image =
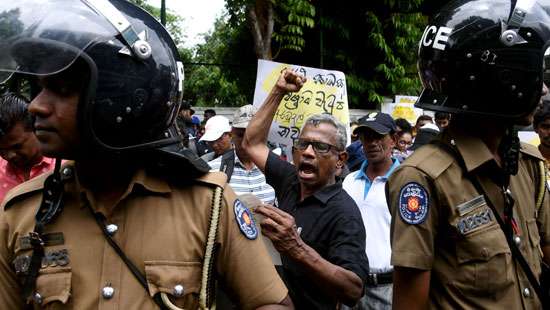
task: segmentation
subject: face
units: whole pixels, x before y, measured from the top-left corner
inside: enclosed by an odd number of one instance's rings
[[[447,119],[436,119],[435,121],[437,126],[438,126],[440,130],[441,129],[448,127],[449,123],[449,120]]]
[[[232,128],[231,134],[232,138],[232,141],[235,148],[235,151],[238,157],[241,161],[250,161],[249,156],[247,152],[243,149],[242,144],[242,140],[244,136],[246,129],[244,128]]]
[[[214,116],[213,114],[206,112],[205,112],[203,116],[204,118],[205,123],[207,120],[213,116]]]
[[[29,112],[35,116],[35,133],[40,145],[43,154],[49,157],[58,157],[70,159],[74,158],[79,142],[79,138],[77,126],[77,110],[79,99],[79,94],[75,91],[71,90],[68,83],[65,82],[61,76],[52,76],[39,79],[39,84],[42,88],[38,95],[34,98],[29,106]]]
[[[26,129],[23,122],[19,122],[5,135],[0,140],[0,156],[13,165],[20,168],[28,168],[38,163],[42,157],[40,150],[40,145],[38,140],[32,130]]]
[[[185,119],[185,120],[189,120],[190,121],[192,116],[191,115],[191,111],[188,109],[181,109],[180,112],[181,117]]]
[[[533,118],[536,111],[536,107],[531,113],[526,116],[523,117],[516,121],[516,125],[524,126],[528,126],[532,124],[533,122]],[[538,103],[537,107],[540,108],[543,106],[543,97],[549,93],[549,90],[546,84],[547,83],[543,83],[541,92],[541,96]]]
[[[334,183],[336,174],[338,169],[342,168],[347,157],[347,153],[343,150],[337,150],[335,146],[336,142],[336,136],[337,130],[333,125],[325,123],[321,123],[317,126],[311,125],[305,125],[300,135],[300,141],[320,142],[332,145],[326,153],[316,151],[311,143],[305,149],[293,148],[293,154],[294,162],[298,172],[298,176],[302,185],[307,188],[315,190]]]
[[[542,122],[535,128],[535,132],[539,135],[541,145],[542,145],[547,148],[550,148],[550,118],[547,118]]]
[[[405,152],[412,144],[412,136],[410,133],[406,132],[405,132],[398,138],[397,147],[400,150],[398,151]]]
[[[384,162],[391,158],[392,151],[395,146],[395,141],[393,137],[389,134],[382,135],[369,128],[365,128],[359,132],[359,136],[362,142],[363,146],[363,150],[369,164],[376,164]]]
[[[207,143],[210,145],[210,146],[214,151],[216,155],[221,155],[231,148],[231,134],[229,133],[224,133],[221,137],[216,140]]]

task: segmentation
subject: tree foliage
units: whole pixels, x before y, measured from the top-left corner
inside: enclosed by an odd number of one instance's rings
[[[184,22],[183,18],[175,12],[167,9],[166,16],[166,28],[174,40],[174,41],[179,48],[184,41],[185,37],[182,30],[182,26]],[[160,20],[160,8],[148,4],[146,0],[127,0],[130,2],[135,4],[139,6],[145,10],[157,19]]]
[[[205,43],[197,45],[193,58],[189,62],[184,62],[186,78],[184,98],[196,106],[241,106],[252,102],[256,72],[256,58],[251,46],[250,36],[244,24],[233,26],[229,25],[226,17],[222,16],[216,20],[214,30],[210,33],[205,35]]]

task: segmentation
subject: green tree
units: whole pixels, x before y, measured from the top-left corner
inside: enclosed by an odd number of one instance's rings
[[[184,62],[186,78],[184,98],[196,106],[241,106],[251,102],[254,89],[256,59],[251,47],[252,43],[249,39],[244,24],[232,26],[226,21],[227,17],[219,17],[215,23],[214,30],[210,33],[205,35],[205,43],[197,45],[194,51],[194,55],[190,61]],[[243,49],[243,45],[248,47]]]
[[[317,13],[315,28],[304,33],[305,46],[302,53],[286,52],[281,54],[280,61],[344,71],[347,78],[348,98],[351,108],[364,108],[375,109],[387,97],[392,97],[396,94],[416,95],[421,89],[415,66],[417,45],[427,20],[425,16],[418,12],[422,0],[399,1],[395,0],[374,0],[369,2],[359,1],[322,1],[315,4]]]
[[[179,47],[183,44],[185,37],[182,30],[182,26],[184,22],[183,18],[175,12],[167,9],[166,16],[166,28],[172,37],[177,46]],[[151,5],[146,2],[146,0],[129,0],[129,2],[133,3],[139,6],[160,21],[160,8]]]

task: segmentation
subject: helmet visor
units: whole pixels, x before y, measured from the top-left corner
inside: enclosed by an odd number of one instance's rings
[[[0,83],[4,82],[13,72],[35,75],[49,75],[62,71],[72,64],[87,47],[99,39],[116,35],[116,29],[107,22],[105,18],[81,1],[67,0],[18,0],[16,1],[0,1]]]

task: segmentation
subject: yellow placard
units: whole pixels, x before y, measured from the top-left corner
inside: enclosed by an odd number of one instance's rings
[[[345,124],[349,124],[349,114],[347,98],[338,87],[336,81],[333,86],[332,83],[321,83],[318,78],[308,79],[299,92],[286,94],[279,106],[274,119],[279,125],[294,128],[300,129],[307,118],[312,115],[317,114],[330,114]],[[262,84],[262,88],[266,93],[270,91],[272,87],[276,82],[280,75],[281,71],[288,67],[286,64],[280,64],[273,69],[265,78]]]

